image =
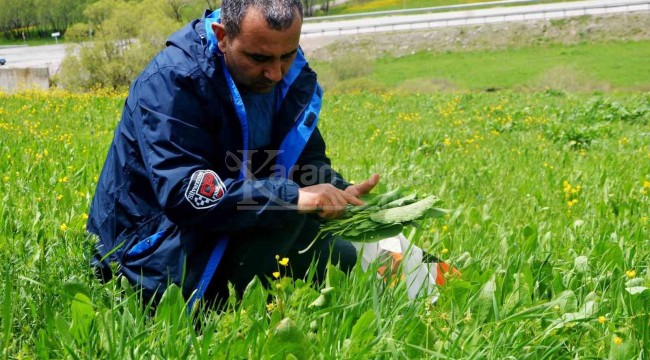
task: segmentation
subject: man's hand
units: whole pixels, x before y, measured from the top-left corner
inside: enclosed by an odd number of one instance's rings
[[[306,187],[299,189],[299,194],[297,208],[299,213],[304,213],[317,212],[321,218],[330,219],[336,218],[342,215],[349,203],[356,206],[364,204],[359,198],[346,191],[341,190],[328,183],[329,184],[320,184]]]
[[[373,174],[369,179],[359,184],[348,186],[344,191],[358,198],[363,195],[368,194],[377,184],[379,180],[379,174]]]

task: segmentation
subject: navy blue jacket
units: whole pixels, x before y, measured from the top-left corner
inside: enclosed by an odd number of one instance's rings
[[[277,105],[269,151],[247,152],[248,141],[247,124],[243,103],[220,54],[208,50],[204,17],[191,22],[168,39],[166,48],[157,55],[132,85],[96,188],[87,225],[88,231],[99,236],[95,265],[105,272],[110,263],[117,263],[121,274],[143,289],[145,297],[159,296],[170,283],[178,284],[187,296],[201,297],[227,244],[233,241],[244,241],[261,229],[281,232],[301,217],[295,210],[299,187],[329,182],[342,189],[348,185],[331,167],[325,152],[325,144],[317,128],[322,92],[314,74],[299,51],[291,69],[276,89]]]

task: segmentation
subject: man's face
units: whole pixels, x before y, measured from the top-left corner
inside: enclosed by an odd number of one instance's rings
[[[299,43],[302,21],[298,15],[289,28],[281,31],[270,29],[262,13],[258,8],[252,7],[247,10],[241,25],[239,34],[233,37],[227,36],[222,24],[213,24],[212,28],[215,33],[219,43],[219,48],[224,55],[227,67],[239,89],[260,93],[270,92],[273,88],[283,77],[289,69],[295,58]]]

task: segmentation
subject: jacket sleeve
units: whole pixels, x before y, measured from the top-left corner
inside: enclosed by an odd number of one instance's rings
[[[208,121],[215,118],[208,116],[205,103],[200,102],[195,81],[191,76],[180,74],[170,67],[160,69],[137,81],[132,88],[127,104],[130,108],[137,140],[146,171],[157,201],[169,219],[180,225],[190,225],[206,231],[232,232],[248,228],[282,224],[293,221],[300,215],[295,210],[299,186],[293,181],[285,179],[242,180],[225,177],[217,172],[212,161],[220,161],[214,142],[217,137],[209,131],[218,131],[217,126],[209,126]],[[207,174],[211,181],[205,183],[214,195],[211,201],[201,202],[192,197],[196,189],[201,187],[200,176]]]
[[[341,190],[345,190],[350,184],[337,172],[331,166],[331,161],[326,155],[326,145],[318,127],[316,127],[298,160],[298,171],[294,174],[293,179],[299,182],[301,186],[308,186],[317,183],[330,183]],[[315,176],[311,176],[310,172],[313,172]]]

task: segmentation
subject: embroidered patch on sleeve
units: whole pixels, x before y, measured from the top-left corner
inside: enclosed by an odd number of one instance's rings
[[[225,193],[225,185],[216,173],[210,170],[198,170],[193,173],[185,194],[186,198],[195,209],[206,209],[217,205]]]

